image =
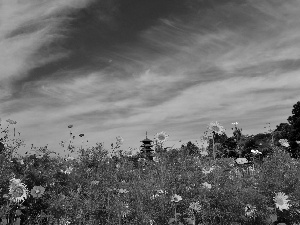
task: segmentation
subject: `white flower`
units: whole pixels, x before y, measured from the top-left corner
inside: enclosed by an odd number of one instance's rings
[[[256,207],[249,204],[248,203],[245,207],[245,215],[249,217],[253,217],[256,211]]]
[[[289,147],[289,144],[287,139],[280,139],[279,142],[282,146],[287,147]]]
[[[289,201],[288,199],[288,195],[287,197],[284,193],[280,192],[276,194],[274,198],[275,204],[278,209],[282,211],[282,209],[289,209],[289,205],[290,206],[288,203]]]
[[[20,203],[21,201],[25,201],[25,200],[28,196],[29,191],[27,189],[25,184],[21,183],[21,181],[22,180],[13,178],[9,181],[11,182],[9,188],[9,195],[11,195],[11,200],[14,202]]]
[[[153,157],[153,161],[157,163],[159,162],[159,161],[158,157]]]
[[[171,202],[176,202],[176,203],[182,200],[182,197],[176,194],[174,194],[171,199]]]
[[[205,170],[207,169],[203,168],[202,171],[205,175],[210,173],[211,172],[215,169],[213,165],[212,167],[209,168],[209,170]]]
[[[189,208],[196,211],[196,212],[200,212],[202,208],[199,202],[199,201],[195,202],[190,203],[190,204]]]
[[[300,145],[300,141],[296,141],[296,143]]]
[[[201,184],[203,185],[203,186],[209,189],[211,189],[212,185],[206,182],[205,182]]]
[[[201,156],[207,156],[208,155],[208,151],[206,150],[201,150],[200,153]]]
[[[248,163],[248,160],[245,158],[237,158],[236,161],[238,164],[243,164]]]
[[[224,126],[222,126],[216,121],[215,123],[213,122],[210,123],[208,129],[212,131],[213,132],[217,133],[218,134],[220,135],[226,130],[222,127]]]
[[[68,167],[65,171],[62,170],[60,171],[66,174],[70,174],[72,172],[73,168],[72,167]]]
[[[17,122],[13,120],[9,119],[5,120],[10,124],[16,124]]]
[[[98,185],[99,183],[99,181],[95,180],[93,181],[91,181],[91,185]]]
[[[122,188],[117,191],[120,193],[128,193],[129,191],[125,189],[122,189]]]
[[[231,124],[236,125],[239,123],[237,122]]]
[[[166,133],[162,131],[162,132],[156,134],[155,141],[156,139],[158,143],[164,143],[167,139],[169,137]]]
[[[122,145],[124,141],[124,140],[121,136],[117,136],[119,137],[116,137],[117,141],[117,145]]]
[[[76,158],[69,156],[71,157],[67,157],[66,160],[67,161],[74,160]]]
[[[209,145],[209,139],[207,137],[203,137],[200,139],[200,143],[199,143],[201,148],[205,150]]]
[[[252,149],[251,152],[256,155],[258,154],[262,154],[260,151]]]

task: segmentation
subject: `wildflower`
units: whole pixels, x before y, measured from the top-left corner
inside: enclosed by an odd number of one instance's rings
[[[122,145],[124,141],[124,140],[121,136],[117,136],[119,137],[116,137],[117,141],[117,145]]]
[[[157,190],[155,195],[153,195],[149,198],[153,200],[154,199],[161,196],[162,194],[166,194],[167,192],[160,189],[161,190]]]
[[[153,157],[153,161],[157,163],[159,162],[159,161],[158,157]]]
[[[71,224],[70,220],[69,222],[67,218],[64,218],[59,220],[59,225],[67,225]]]
[[[212,185],[206,182],[205,182],[201,184],[203,185],[203,186],[209,189],[211,189]]]
[[[287,198],[289,197],[284,194],[285,193],[280,192],[279,193],[278,192],[274,198],[275,204],[277,208],[282,211],[282,209],[289,209],[289,206],[291,205],[288,204],[289,200]]]
[[[215,133],[219,134],[220,135],[226,130],[216,121],[215,123],[213,122],[210,123],[208,129]]]
[[[231,124],[236,125],[239,123],[237,122]]]
[[[245,215],[249,217],[253,217],[256,211],[256,207],[249,204],[248,203],[245,207]]]
[[[13,120],[9,119],[5,121],[9,122],[8,123],[12,124],[16,124],[17,122]]]
[[[300,141],[296,141],[297,144],[300,145]]]
[[[95,180],[93,181],[91,181],[91,185],[98,185],[99,183],[99,181]]]
[[[68,125],[68,128],[72,128],[74,126],[72,125]]]
[[[72,172],[73,168],[72,167],[68,167],[64,172],[64,170],[60,170],[62,173],[69,174]]]
[[[31,191],[31,195],[35,198],[38,198],[42,196],[45,190],[45,188],[41,186],[34,186]]]
[[[65,171],[65,174],[70,174],[72,172],[73,168],[72,167],[68,167]]]
[[[196,212],[200,212],[202,208],[198,200],[197,202],[193,202],[189,204],[191,205],[188,207],[192,210],[195,210]]]
[[[176,194],[174,194],[171,199],[171,202],[175,202],[176,203],[182,200],[182,197]]]
[[[252,149],[251,151],[254,155],[261,154],[262,154],[260,151]]]
[[[121,215],[122,217],[126,217],[130,212],[129,205],[126,203],[122,203],[121,206],[122,207],[121,210]]]
[[[282,146],[287,147],[289,147],[289,144],[287,139],[280,139],[279,142]]]
[[[203,156],[207,156],[208,154],[209,153],[205,150],[201,150],[203,151],[200,151],[200,155]]]
[[[129,191],[125,189],[121,189],[123,188],[119,189],[119,191],[117,192],[122,193],[128,193]]]
[[[207,170],[204,168],[203,167],[202,171],[205,175],[210,173],[211,172],[215,169],[213,165],[209,170]]]
[[[67,161],[74,160],[76,158],[69,156],[71,157],[67,157],[66,160]]]
[[[25,200],[26,199],[28,195],[28,191],[25,184],[21,183],[21,181],[22,180],[13,178],[13,179],[10,180],[9,195],[11,195],[11,200],[18,203]]]
[[[157,140],[157,142],[162,143],[164,143],[169,136],[164,132],[163,131],[161,132],[156,134],[155,140]]]
[[[201,148],[206,149],[209,145],[208,138],[206,137],[202,137],[200,140],[200,144]]]
[[[237,158],[236,160],[237,164],[243,164],[248,163],[248,160],[245,158]]]

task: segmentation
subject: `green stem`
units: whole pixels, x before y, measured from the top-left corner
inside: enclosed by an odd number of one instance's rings
[[[213,135],[213,157],[215,161],[215,152],[214,139],[214,132]]]

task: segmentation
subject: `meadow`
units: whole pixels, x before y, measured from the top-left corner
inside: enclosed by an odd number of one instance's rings
[[[200,140],[201,144],[196,148],[187,145],[177,149],[168,149],[163,146],[168,137],[164,132],[158,133],[154,147],[153,159],[149,160],[146,155],[139,153],[134,154],[121,150],[123,139],[118,137],[113,149],[105,150],[103,145],[98,143],[93,147],[84,149],[80,148],[76,149],[71,143],[66,147],[70,154],[77,151],[77,157],[50,156],[52,152],[46,148],[35,149],[35,153],[20,156],[16,152],[22,141],[8,136],[9,129],[1,129],[5,135],[1,141],[2,145],[0,161],[0,224],[25,224],[29,225],[40,224],[62,225],[69,224],[84,225],[101,224],[172,225],[209,225],[222,224],[227,225],[288,224],[295,225],[300,224],[300,160],[292,157],[287,150],[288,146],[284,140],[268,140],[264,148],[254,149],[243,155],[238,152],[233,156],[229,154],[221,154],[222,150],[216,141],[216,137],[223,128],[217,123],[210,124],[210,130],[214,136],[204,137]]]

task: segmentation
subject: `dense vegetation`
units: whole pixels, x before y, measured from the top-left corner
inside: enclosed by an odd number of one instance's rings
[[[179,149],[168,149],[163,146],[166,137],[164,133],[160,133],[153,160],[148,160],[144,154],[140,153],[134,155],[121,150],[122,138],[118,137],[112,154],[100,144],[90,148],[78,150],[78,157],[50,157],[50,150],[46,148],[36,149],[36,154],[21,156],[15,153],[23,141],[9,137],[9,126],[16,121],[7,120],[8,126],[1,130],[4,135],[0,142],[0,224],[140,224],[246,224],[299,224],[300,218],[300,141],[300,101],[294,107],[292,114],[288,119],[288,123],[282,123],[268,133],[253,135],[242,135],[242,129],[235,124],[232,138],[221,132],[222,128],[218,123],[210,125],[211,136],[206,135],[197,143],[188,142]],[[68,149],[71,153],[76,150],[70,145]]]

